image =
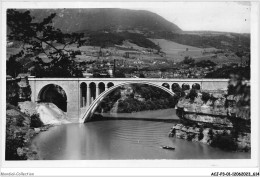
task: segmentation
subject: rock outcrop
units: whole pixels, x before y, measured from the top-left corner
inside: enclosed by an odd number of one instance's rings
[[[210,145],[214,147],[218,147],[225,150],[242,151],[249,151],[251,148],[251,134],[249,133],[233,132],[230,130],[217,129],[197,127],[186,126],[182,124],[174,124],[169,133],[170,138],[171,137],[175,137],[180,139],[184,139],[189,141],[198,142]]]
[[[193,92],[187,93],[186,97],[180,98],[176,106],[176,113],[180,119],[180,124],[175,124],[171,130],[169,136],[174,136],[177,138],[185,139],[191,141],[195,141],[200,142],[216,147],[223,149],[235,151],[249,151],[251,148],[251,129],[250,110],[250,106],[241,104],[242,95],[229,95],[226,93],[207,93],[193,90]],[[191,93],[194,95],[189,95]]]
[[[48,125],[49,124],[54,125],[58,125],[63,124],[70,123],[67,119],[66,121],[67,117],[66,114],[54,104],[52,103],[41,103],[36,106],[36,110],[39,115],[40,118],[44,125]]]
[[[180,119],[187,123],[189,122],[192,123],[204,125],[210,125],[216,127],[221,127],[232,128],[238,122],[244,122],[246,126],[250,126],[250,106],[236,106],[240,99],[240,96],[229,95],[229,97],[223,93],[214,93],[207,99],[203,98],[203,92],[202,94],[199,92],[196,98],[192,100],[187,96],[179,99],[179,100],[176,106],[177,111],[176,112]],[[250,130],[250,127],[246,128]]]
[[[54,104],[52,103],[35,103],[27,101],[25,102],[19,103],[19,107],[21,111],[22,112],[29,116],[34,116],[32,115],[38,114],[41,121],[44,125],[58,125],[62,124],[71,123],[67,120],[67,116],[66,113],[65,113]]]

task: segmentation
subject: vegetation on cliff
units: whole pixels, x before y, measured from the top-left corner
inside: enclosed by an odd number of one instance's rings
[[[37,114],[30,116],[23,113],[15,106],[8,104],[7,103],[6,112],[6,128],[5,159],[8,160],[18,160],[37,159],[37,152],[30,148],[30,141],[33,136],[37,133],[39,133],[34,128],[43,127],[40,129],[45,129],[47,128],[41,126],[43,125]]]
[[[9,104],[17,106],[19,99],[19,87],[17,83],[18,82],[8,82],[6,85],[6,103],[11,103]]]

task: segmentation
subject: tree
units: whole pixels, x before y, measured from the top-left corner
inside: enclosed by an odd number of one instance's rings
[[[19,99],[19,87],[17,83],[18,82],[13,81],[15,82],[9,81],[11,82],[7,82],[6,87],[6,102],[11,104],[17,106]]]
[[[189,97],[191,101],[195,101],[193,100],[198,96],[197,91],[196,89],[191,89],[189,94],[188,97],[188,99]]]
[[[139,78],[145,78],[145,75],[142,73],[140,73]]]
[[[22,55],[22,53],[19,53],[15,55],[11,55],[8,61],[7,62],[6,70],[8,75],[10,75],[15,78],[21,71],[22,70],[22,66],[18,61],[17,63],[16,58]]]
[[[196,63],[197,68],[198,67],[204,67],[202,68],[209,67],[213,67],[217,65],[217,64],[213,62],[210,60],[203,60]]]
[[[116,70],[114,73],[114,77],[117,78],[125,78],[125,75],[123,71],[121,70]]]
[[[56,14],[52,14],[44,19],[40,22],[30,15],[30,11],[20,11],[12,9],[8,9],[7,12],[8,38],[8,40],[17,41],[22,42],[22,49],[19,54],[21,56],[13,56],[12,60],[32,53],[35,58],[33,58],[37,61],[33,64],[35,65],[34,74],[38,77],[82,77],[82,73],[80,69],[76,66],[76,62],[73,60],[76,58],[77,52],[66,48],[68,45],[75,44],[79,47],[86,42],[81,38],[85,35],[76,33],[68,34],[70,33],[64,33],[59,29],[53,28],[52,22]],[[43,61],[44,57],[50,59],[48,63]]]
[[[201,98],[204,103],[205,103],[211,98],[210,94],[206,92],[202,92],[202,98]]]
[[[183,62],[185,64],[187,64],[191,66],[195,66],[195,60],[188,56],[185,56]]]
[[[242,61],[244,54],[244,53],[241,49],[235,53],[240,59],[240,63],[242,67]]]

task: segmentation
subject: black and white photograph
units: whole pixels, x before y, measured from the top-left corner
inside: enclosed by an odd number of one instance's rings
[[[98,163],[105,167],[151,167],[157,167],[184,167],[243,167],[258,165],[258,170],[245,175],[259,176],[259,89],[259,50],[257,40],[259,36],[259,25],[257,12],[259,16],[259,2],[243,1],[206,1],[200,2],[192,1],[96,2],[21,2],[3,2],[1,9],[2,18],[1,103],[1,141],[1,157],[4,165],[11,167],[13,163],[28,167],[52,167],[65,165],[67,167],[98,167]],[[221,174],[207,173],[216,176]],[[1,175],[8,176],[7,172]]]

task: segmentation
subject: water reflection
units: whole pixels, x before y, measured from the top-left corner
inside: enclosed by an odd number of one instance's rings
[[[250,158],[250,153],[236,153],[223,151],[219,149],[210,147],[201,143],[191,142],[179,139],[168,137],[168,131],[172,125],[172,123],[138,120],[109,120],[105,121],[96,121],[85,124],[72,124],[53,127],[49,130],[41,133],[34,138],[33,145],[38,148],[39,154],[42,159],[55,160],[89,160],[94,159],[98,160],[113,159],[229,159]],[[177,148],[173,151],[167,150],[159,148],[162,145],[175,146]]]

